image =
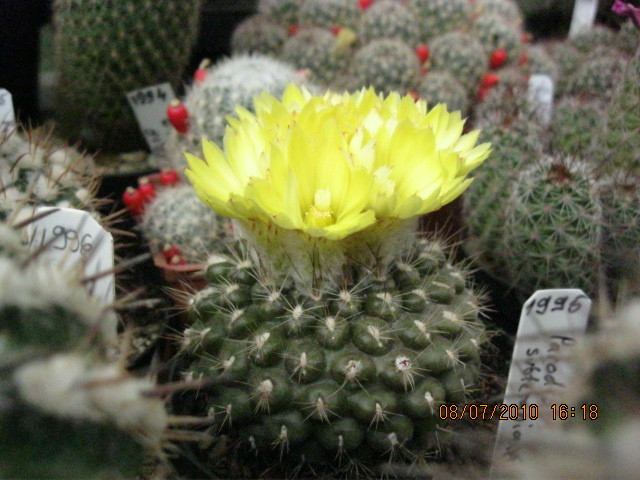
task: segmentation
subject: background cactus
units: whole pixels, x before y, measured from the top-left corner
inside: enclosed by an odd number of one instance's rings
[[[155,1],[128,1],[106,3],[94,0],[57,0],[54,4],[55,50],[55,67],[58,73],[58,89],[56,93],[55,112],[61,135],[72,141],[81,140],[86,148],[105,151],[127,151],[145,148],[144,140],[126,96],[128,91],[168,81],[176,91],[181,84],[181,75],[188,62],[191,48],[198,30],[200,2],[167,0]]]
[[[305,26],[313,26],[326,29],[330,29],[333,27],[345,27],[353,30],[357,29],[361,11],[358,5],[358,0],[306,0],[301,3],[298,12],[298,23]]]
[[[359,41],[365,44],[373,40],[384,38],[397,38],[402,40],[407,43],[410,47],[415,47],[419,42],[419,24],[412,11],[403,4],[394,0],[381,0],[374,3],[364,12],[360,21],[358,31]]]
[[[468,23],[472,14],[472,10],[471,3],[466,0],[454,0],[450,1],[442,0],[408,0],[408,6],[413,10],[421,29],[421,37],[422,41],[427,42],[433,38],[446,32],[452,31]]]
[[[279,23],[273,21],[265,15],[256,14],[250,16],[240,23],[233,33],[231,40],[231,51],[233,55],[254,53],[265,54],[270,54],[274,52],[279,52],[287,38],[288,33],[285,27]]]
[[[153,252],[160,253],[167,244],[178,246],[183,257],[190,263],[198,263],[204,261],[208,255],[220,248],[230,234],[230,223],[221,219],[209,208],[202,203],[191,186],[184,184],[160,189],[154,199],[145,207],[140,227]]]
[[[433,69],[451,72],[460,83],[470,92],[475,92],[483,75],[488,69],[486,53],[478,39],[470,34],[453,31],[434,38],[430,42],[430,61]]]

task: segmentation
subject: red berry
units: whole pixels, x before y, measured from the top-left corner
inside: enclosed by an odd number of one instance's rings
[[[288,27],[288,34],[291,36],[293,36],[297,34],[299,30],[299,25],[295,24],[293,24]]]
[[[180,255],[174,255],[169,261],[170,264],[173,265],[182,265],[186,264],[186,262],[185,258]]]
[[[359,0],[359,5],[361,10],[363,11],[370,7],[373,2],[373,0]]]
[[[194,81],[197,85],[198,84],[205,80],[205,79],[207,75],[207,70],[206,70],[211,64],[210,60],[205,58],[201,62],[198,68],[194,73]]]
[[[173,244],[166,244],[163,248],[162,254],[166,261],[170,261],[173,257],[181,255],[181,251],[177,245]]]
[[[485,98],[489,90],[490,89],[486,87],[482,87],[478,92],[477,95],[477,99],[481,101]]]
[[[429,48],[427,45],[421,44],[416,47],[415,51],[417,55],[420,60],[421,64],[423,64],[428,60],[430,52]]]
[[[186,107],[183,103],[176,99],[175,99],[170,102],[167,108],[167,117],[169,121],[173,126],[177,132],[182,133],[186,133],[189,127],[189,116]]]
[[[495,73],[488,73],[483,76],[483,77],[481,81],[481,87],[484,88],[489,88],[494,86],[499,83],[499,76]]]
[[[507,50],[500,48],[493,51],[490,58],[490,68],[496,69],[503,65],[507,59]]]
[[[413,100],[417,102],[420,98],[419,94],[414,90],[410,90],[408,93],[413,99]]]
[[[123,203],[127,209],[132,215],[137,216],[143,212],[144,208],[144,199],[140,191],[132,187],[128,187],[122,196]]]
[[[336,36],[339,34],[343,27],[339,25],[335,25],[331,27],[331,32]]]
[[[532,35],[529,33],[523,33],[521,36],[521,42],[523,43],[527,43],[531,42],[532,38]]]
[[[173,185],[179,182],[180,179],[178,174],[175,169],[171,168],[172,167],[168,167],[163,169],[160,173],[160,181],[162,185],[167,186]]]
[[[150,182],[148,177],[141,177],[138,181],[139,187],[138,185],[138,190],[142,197],[145,203],[149,203],[156,195],[155,188],[152,182]]]

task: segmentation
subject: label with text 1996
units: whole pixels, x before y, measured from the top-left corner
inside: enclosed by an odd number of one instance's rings
[[[134,112],[141,130],[151,150],[156,152],[162,150],[166,139],[170,132],[172,127],[167,118],[167,108],[170,102],[176,97],[169,83],[163,83],[127,92],[127,98],[129,103]]]
[[[533,443],[540,441],[551,426],[551,405],[559,399],[573,377],[572,355],[584,335],[592,301],[579,289],[538,290],[523,305],[503,404],[522,406],[528,412],[527,406],[536,405],[537,417],[519,415],[517,419],[500,420],[492,462],[492,477],[496,478],[495,473],[501,466],[521,459]]]
[[[112,235],[108,232],[87,212],[70,208],[50,207],[36,207],[34,216],[53,210],[54,212],[29,224],[27,230],[30,250],[35,250],[44,246],[46,250],[40,254],[59,264],[63,268],[71,268],[81,264],[85,277],[91,277],[106,271],[112,270],[114,266],[114,247]],[[115,279],[113,273],[86,283],[87,290],[107,305],[111,305],[115,299]]]

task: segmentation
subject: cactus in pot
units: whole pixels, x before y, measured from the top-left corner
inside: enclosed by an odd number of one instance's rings
[[[425,103],[393,93],[385,98],[368,89],[352,94],[316,96],[290,85],[280,101],[264,93],[255,102],[255,114],[240,108],[231,120],[223,150],[205,141],[205,161],[188,154],[187,174],[203,202],[221,214],[238,219],[246,244],[237,253],[213,255],[204,274],[210,285],[194,296],[189,310],[194,323],[183,333],[182,351],[195,360],[184,373],[187,378],[210,380],[213,384],[191,414],[209,415],[218,430],[239,440],[244,461],[280,465],[284,470],[302,465],[334,472],[364,463],[375,469],[379,461],[414,460],[432,449],[437,435],[437,407],[443,402],[462,402],[478,382],[479,354],[487,336],[479,314],[479,301],[460,270],[451,263],[439,244],[415,235],[415,216],[452,201],[468,184],[467,174],[488,156],[489,144],[476,145],[477,131],[463,135],[461,117],[440,105],[427,112]]]

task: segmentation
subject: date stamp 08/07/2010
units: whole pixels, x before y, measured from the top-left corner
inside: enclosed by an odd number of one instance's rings
[[[519,405],[515,404],[442,404],[438,410],[438,417],[442,420],[461,420],[465,419],[474,420],[540,420],[540,408],[536,403]],[[599,416],[598,404],[583,404],[575,406],[561,403],[546,406],[548,413],[544,418],[554,421],[568,420],[573,418],[584,420],[597,420]]]

